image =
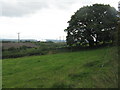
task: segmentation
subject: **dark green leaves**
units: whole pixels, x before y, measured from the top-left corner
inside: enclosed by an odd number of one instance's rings
[[[98,43],[103,42],[105,43],[106,41],[110,41],[113,39],[110,37],[113,37],[111,33],[112,32],[116,30],[117,22],[117,10],[116,12],[115,8],[111,7],[108,5],[99,4],[95,4],[91,6],[85,6],[79,9],[75,14],[71,16],[71,20],[67,22],[70,24],[69,25],[65,31],[69,32],[67,34],[67,43],[70,47],[71,46],[74,44],[74,45],[78,45],[79,42],[79,45],[82,45],[82,43],[88,43],[90,47],[92,45],[94,46],[96,42]]]

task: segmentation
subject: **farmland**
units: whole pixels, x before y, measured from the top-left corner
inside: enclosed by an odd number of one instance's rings
[[[2,57],[3,59],[6,58],[14,58],[27,56],[38,55],[55,54],[53,53],[56,53],[65,51],[67,50],[62,49],[61,51],[60,48],[62,48],[66,47],[66,43],[62,42],[60,43],[46,42],[47,43],[43,42],[31,42],[17,43],[13,42],[15,43],[10,42],[8,43],[3,43],[2,46],[2,52],[3,50],[2,54],[3,53]]]
[[[38,46],[33,43],[27,42],[29,43],[20,43],[10,42],[8,43],[2,43],[3,48],[2,46],[3,49],[8,49],[12,47],[16,48],[20,48],[21,46],[32,47],[36,47]]]
[[[105,47],[103,48],[87,50],[72,52],[67,52],[50,55],[38,56],[28,56],[19,58],[9,59],[5,59],[2,61],[3,65],[3,88],[97,88],[101,87],[106,88],[113,88],[118,87],[118,69],[117,71],[118,63],[118,59],[117,48],[115,47]]]

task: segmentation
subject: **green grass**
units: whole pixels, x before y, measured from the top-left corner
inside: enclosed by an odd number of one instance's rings
[[[0,60],[0,90],[2,87],[2,60]]]
[[[117,71],[117,51],[116,47],[109,48],[105,47],[107,48],[98,49],[83,51],[73,52],[57,54],[40,56],[32,56],[19,58],[11,59],[5,59],[2,61],[3,69],[3,88],[91,88],[102,87],[106,88],[111,87],[117,87],[117,78],[118,80]]]

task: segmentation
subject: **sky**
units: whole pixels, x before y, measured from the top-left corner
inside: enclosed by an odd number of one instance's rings
[[[0,39],[17,39],[17,34],[19,31],[20,35],[20,39],[34,39],[38,40],[51,39],[55,39],[59,40],[60,39],[65,40],[66,35],[67,35],[65,31],[64,33],[64,29],[66,29],[68,25],[67,21],[68,22],[73,14],[80,8],[87,5],[91,5],[96,3],[101,4],[108,4],[113,7],[115,7],[118,11],[118,4],[119,0],[0,0]]]

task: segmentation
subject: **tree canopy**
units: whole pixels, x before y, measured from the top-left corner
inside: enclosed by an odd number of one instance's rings
[[[114,40],[114,33],[116,29],[117,23],[117,12],[115,8],[110,6],[111,5],[95,4],[91,5],[93,6],[85,6],[76,11],[75,14],[71,16],[71,20],[69,22],[68,20],[69,26],[65,30],[67,33],[67,37],[66,37],[67,39],[66,40],[68,45],[71,46],[81,46],[79,45],[84,46],[88,45],[91,46],[98,45],[100,42],[104,44],[104,43],[109,42],[113,42]]]

